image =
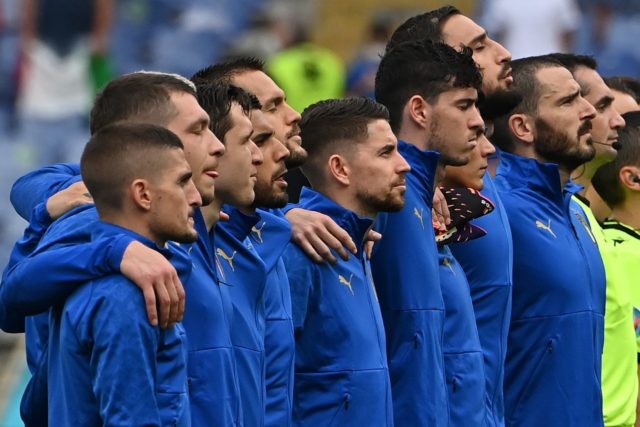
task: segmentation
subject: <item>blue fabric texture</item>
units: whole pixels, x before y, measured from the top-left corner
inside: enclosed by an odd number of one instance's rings
[[[604,266],[583,210],[572,199],[577,186],[569,185],[563,189],[557,164],[541,164],[535,160],[503,152],[495,183],[511,224],[514,250],[512,317],[510,328],[505,369],[505,408],[507,425],[523,427],[534,426],[603,426],[601,387],[600,383],[604,328],[605,282]]]
[[[340,260],[335,264],[318,264],[307,257],[297,245],[289,244],[284,257],[290,281],[293,307],[293,319],[296,336],[296,349],[293,422],[296,426],[342,425],[393,426],[393,411],[383,323],[372,281],[369,264],[364,255],[363,243],[365,234],[373,223],[372,219],[360,217],[321,194],[305,187],[300,198],[300,207],[328,215],[351,236],[358,246],[358,255],[352,255],[348,261]]]
[[[447,426],[448,408],[442,349],[445,308],[440,287],[438,257],[431,211],[433,203],[434,177],[440,154],[423,150],[399,140],[399,151],[413,169],[406,175],[407,185],[404,209],[395,213],[380,213],[375,228],[382,233],[383,239],[375,244],[371,263],[374,281],[379,299],[386,332],[388,356],[394,406],[395,424],[399,426],[427,425],[432,426]]]

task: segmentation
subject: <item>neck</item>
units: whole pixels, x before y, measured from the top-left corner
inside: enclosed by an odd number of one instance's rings
[[[424,131],[418,128],[406,128],[404,127],[398,131],[397,138],[406,142],[413,145],[422,150],[429,150],[430,148],[427,140],[424,134]]]
[[[608,159],[604,159],[597,157],[592,160],[579,167],[572,172],[571,177],[575,182],[583,186],[585,188],[580,193],[585,196],[591,187],[591,181],[593,177],[599,168],[604,164],[608,163]]]
[[[569,171],[564,168],[559,166],[559,170],[561,185],[561,189],[564,189],[569,180],[571,175]]]
[[[256,208],[254,207],[245,207],[241,208],[238,208],[239,211],[246,215],[255,215],[256,211]]]
[[[324,188],[316,190],[332,200],[342,207],[355,213],[359,216],[364,217],[375,218],[377,213],[360,203],[358,197],[350,192],[343,189],[334,189]]]
[[[616,220],[622,223],[635,229],[640,229],[640,205],[639,201],[635,200],[633,201],[628,201],[624,202],[621,206],[616,207],[612,209],[611,218]]]
[[[220,199],[214,199],[214,201],[208,205],[201,208],[201,210],[206,226],[207,230],[210,231],[217,223],[219,221],[221,208],[223,203]]]
[[[132,231],[152,241],[161,248],[166,244],[166,241],[153,233],[145,219],[146,217],[138,212],[124,213],[126,212],[120,212],[116,213],[100,213],[100,219],[104,222],[110,223]]]

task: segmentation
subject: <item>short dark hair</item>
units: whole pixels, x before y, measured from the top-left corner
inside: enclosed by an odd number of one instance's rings
[[[597,68],[597,62],[594,57],[586,55],[581,55],[569,53],[551,53],[553,54],[544,55],[557,61],[571,72],[574,73],[577,68],[581,66],[594,70],[598,69]]]
[[[235,76],[244,72],[251,71],[264,71],[264,62],[254,57],[239,57],[225,62],[214,64],[198,71],[190,78],[195,84],[222,83],[230,84]]]
[[[389,121],[389,112],[384,105],[365,97],[350,97],[343,99],[334,99],[322,101],[311,105],[303,111],[300,123],[301,136],[308,154],[308,159],[302,167],[302,171],[315,188],[322,180],[325,160],[332,154],[337,153],[347,154],[353,151],[356,143],[364,141],[368,135],[368,123],[380,119]]]
[[[84,182],[93,198],[97,209],[101,213],[117,211],[122,208],[124,199],[125,189],[135,177],[144,177],[148,179],[153,179],[161,174],[165,165],[158,153],[164,150],[183,149],[183,145],[178,137],[174,133],[163,127],[149,124],[135,123],[122,123],[103,127],[93,135],[85,147],[81,159],[81,172]]]
[[[640,103],[640,81],[632,77],[624,76],[616,76],[604,78],[605,83],[612,89],[625,93],[633,97],[636,103]]]
[[[625,192],[622,184],[619,179],[619,172],[625,166],[635,165],[640,167],[640,111],[634,111],[623,114],[626,124],[624,128],[619,130],[619,141],[620,146],[616,158],[611,162],[600,167],[592,179],[592,183],[597,192],[608,205],[613,208],[622,204],[625,200]]]
[[[412,96],[419,95],[425,98],[431,104],[435,103],[441,93],[456,88],[473,88],[480,90],[482,82],[482,76],[472,57],[471,49],[465,48],[460,52],[443,43],[426,40],[404,42],[384,54],[378,69],[375,81],[375,98],[389,109],[391,128],[397,133],[401,126],[402,114],[405,105]]]
[[[136,122],[149,123],[165,127],[171,119],[178,113],[170,98],[172,93],[187,93],[196,96],[195,86],[185,78],[176,74],[140,71],[119,77],[109,83],[97,96],[90,117],[90,129],[92,134],[109,125],[124,122]]]
[[[442,28],[449,17],[455,15],[462,14],[459,10],[451,5],[447,5],[437,9],[414,16],[408,19],[395,30],[387,43],[385,51],[386,53],[398,45],[407,41],[426,40],[430,40],[435,42],[442,41]]]
[[[224,142],[224,138],[227,132],[234,126],[230,112],[233,102],[238,103],[241,107],[247,116],[253,107],[251,96],[245,91],[239,87],[223,83],[198,84],[197,88],[197,98],[200,105],[207,113],[210,118],[210,129],[219,140]]]
[[[524,58],[512,61],[511,63],[514,82],[509,92],[519,96],[520,101],[514,105],[509,113],[495,117],[494,122],[494,129],[491,138],[491,142],[505,152],[514,153],[516,146],[516,138],[511,131],[509,127],[509,116],[516,113],[522,113],[532,115],[536,115],[538,110],[538,104],[542,90],[542,86],[536,75],[539,70],[550,67],[564,67],[561,62],[549,55],[544,55],[540,56]]]
[[[540,99],[542,86],[536,75],[539,70],[554,67],[560,67],[565,68],[560,61],[548,55],[529,57],[515,60],[511,62],[513,81],[512,90],[518,92],[522,97],[522,101],[514,108],[514,112],[535,115],[538,110],[538,104]]]

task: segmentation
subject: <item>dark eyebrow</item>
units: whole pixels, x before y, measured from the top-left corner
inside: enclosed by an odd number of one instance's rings
[[[386,144],[378,150],[378,154],[383,154],[391,152],[395,149],[396,145],[392,143],[387,143],[389,144]]]
[[[476,43],[486,40],[487,36],[488,38],[488,34],[486,31],[481,34],[475,37],[470,41],[468,45],[470,46]]]
[[[189,180],[192,176],[192,172],[190,171],[188,171],[181,175],[178,180],[179,183],[183,183]]]
[[[579,96],[580,96],[580,92],[579,90],[575,90],[577,91],[573,92],[569,95],[563,97],[558,100],[558,104],[563,104],[563,103],[572,101]]]
[[[273,131],[264,131],[266,132],[261,132],[257,134],[251,138],[254,143],[259,144],[263,143],[265,141],[271,137],[274,133]]]
[[[210,122],[209,118],[204,116],[199,118],[190,125],[189,128],[195,128],[196,126],[200,129],[203,129],[208,127]]]
[[[607,95],[606,95],[597,101],[596,106],[598,106],[601,108],[605,108],[612,104],[614,100],[614,97]]]

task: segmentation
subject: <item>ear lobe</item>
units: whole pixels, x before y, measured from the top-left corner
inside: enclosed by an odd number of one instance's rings
[[[426,128],[429,119],[428,108],[428,104],[426,100],[422,97],[418,95],[413,95],[409,100],[407,104],[408,113],[412,121],[421,127]]]
[[[633,190],[640,191],[640,169],[636,167],[632,166],[625,166],[620,169],[618,177],[624,186],[629,188]]]
[[[346,186],[350,185],[350,174],[351,172],[349,164],[343,156],[337,154],[333,154],[328,160],[329,171],[336,181]]]
[[[149,187],[149,183],[143,179],[137,179],[132,182],[129,187],[131,194],[131,196],[136,206],[137,206],[141,209],[146,211],[150,210],[152,202],[152,198],[151,191]]]
[[[530,144],[534,142],[533,125],[528,115],[522,114],[514,114],[509,117],[508,121],[509,127],[513,135],[518,139],[522,141]]]

